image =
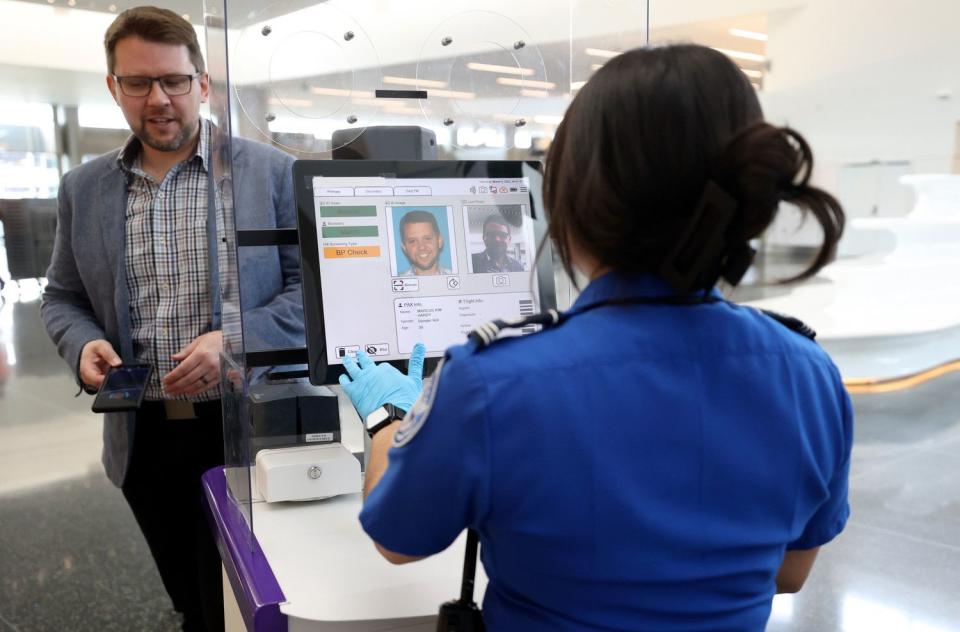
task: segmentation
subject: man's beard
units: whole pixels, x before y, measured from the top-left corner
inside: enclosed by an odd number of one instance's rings
[[[432,269],[437,265],[438,257],[434,257],[428,264],[422,264],[417,258],[411,259],[408,256],[408,259],[413,267],[422,270],[426,271]]]
[[[179,118],[174,119],[179,123],[179,133],[172,138],[168,140],[163,141],[152,136],[147,130],[148,125],[147,120],[151,116],[145,116],[141,118],[141,125],[140,132],[136,136],[142,143],[158,151],[169,152],[177,151],[191,140],[199,125],[199,120],[190,124],[186,124]]]
[[[507,253],[507,246],[500,244],[494,244],[487,248],[487,254],[491,260],[500,260],[506,257]]]

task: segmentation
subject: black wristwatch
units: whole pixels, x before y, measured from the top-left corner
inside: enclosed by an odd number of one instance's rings
[[[389,403],[387,403],[370,413],[365,420],[365,424],[368,434],[371,438],[378,432],[392,423],[397,420],[402,420],[408,412],[390,403]]]

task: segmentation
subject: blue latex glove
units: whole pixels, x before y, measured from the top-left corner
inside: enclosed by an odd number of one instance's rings
[[[418,342],[413,349],[409,360],[407,376],[403,374],[390,364],[384,363],[377,365],[362,350],[358,352],[356,361],[349,355],[344,357],[343,361],[347,374],[340,375],[339,382],[363,420],[372,412],[386,403],[392,404],[404,410],[409,411],[422,390],[422,378],[425,350],[425,346]]]

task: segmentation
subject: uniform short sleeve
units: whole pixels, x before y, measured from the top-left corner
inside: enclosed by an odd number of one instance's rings
[[[476,523],[487,502],[488,434],[485,419],[486,391],[468,356],[445,361],[402,423],[389,454],[389,465],[382,478],[368,496],[360,515],[361,524],[371,538],[390,551],[412,556],[426,556],[442,551],[453,542],[463,529]]]
[[[803,550],[815,548],[828,542],[837,536],[844,528],[850,513],[848,498],[848,484],[853,437],[853,414],[851,401],[840,379],[839,373],[835,373],[839,397],[842,422],[842,443],[838,448],[839,458],[827,485],[828,497],[816,510],[813,516],[807,523],[800,537],[787,545],[788,550]]]

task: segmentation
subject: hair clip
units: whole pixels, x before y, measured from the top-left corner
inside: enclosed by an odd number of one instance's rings
[[[675,247],[662,263],[658,271],[659,275],[679,292],[685,293],[703,286],[705,281],[711,287],[718,277],[728,249],[724,233],[735,216],[739,205],[738,201],[713,181],[709,180],[682,236]],[[735,258],[738,265],[731,269],[732,275],[742,262],[742,256]],[[741,274],[750,266],[748,261]]]

